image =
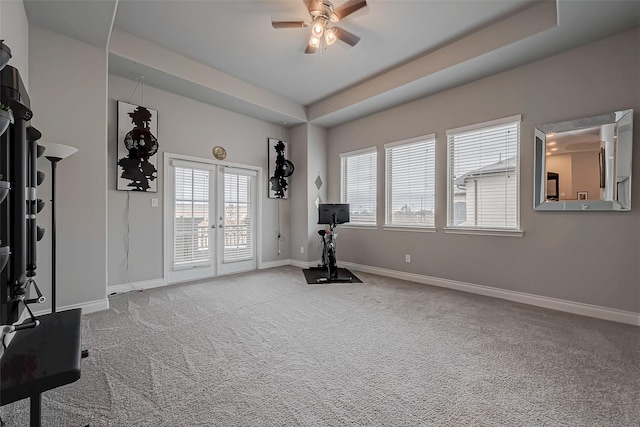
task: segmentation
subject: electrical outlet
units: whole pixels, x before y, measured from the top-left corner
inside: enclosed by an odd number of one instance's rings
[[[300,253],[303,254],[304,252],[304,246],[301,246],[300,249]]]
[[[151,207],[158,207],[159,203],[159,202],[158,198],[151,198]]]
[[[405,257],[405,261],[406,263],[410,263],[411,261],[411,256],[408,254],[406,254]]]

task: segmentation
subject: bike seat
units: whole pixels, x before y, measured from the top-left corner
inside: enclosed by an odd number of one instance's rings
[[[317,231],[320,236],[324,236],[326,234],[326,230],[322,229]]]

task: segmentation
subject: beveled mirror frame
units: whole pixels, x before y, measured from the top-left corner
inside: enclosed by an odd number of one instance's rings
[[[597,116],[541,125],[535,128],[534,135],[534,209],[550,211],[631,211],[631,182],[632,160],[633,130],[633,110],[629,109],[609,113]],[[613,137],[608,143],[602,142],[606,147],[600,149],[604,152],[604,157],[600,154],[600,160],[608,165],[609,169],[604,168],[601,164],[601,175],[604,198],[597,200],[548,200],[546,196],[547,174],[546,165],[547,139],[560,132],[576,131],[599,126],[603,129],[607,128],[609,132],[613,130]]]

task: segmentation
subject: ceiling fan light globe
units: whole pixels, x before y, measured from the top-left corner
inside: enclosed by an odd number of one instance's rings
[[[322,22],[317,21],[313,23],[312,28],[312,35],[318,38],[322,37],[322,36],[324,32],[324,26]]]
[[[337,38],[333,29],[328,29],[325,33],[325,40],[327,44],[328,45],[332,45],[337,39]]]
[[[312,35],[309,41],[309,46],[313,47],[314,48],[318,48],[320,44],[320,38],[316,37]]]

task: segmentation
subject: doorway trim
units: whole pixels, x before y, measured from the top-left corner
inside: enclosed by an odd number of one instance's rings
[[[169,173],[172,160],[184,161],[204,165],[208,168],[229,167],[256,171],[257,175],[256,179],[258,183],[262,182],[263,176],[263,167],[223,161],[214,160],[192,156],[166,152],[164,153],[163,184],[163,267],[164,283],[169,284],[192,281],[194,279],[175,280],[169,281],[169,270],[172,262],[169,248],[170,243],[168,239],[171,233],[169,229],[171,223],[169,220],[173,214],[173,200],[168,193],[168,190],[171,186],[172,174]],[[262,264],[262,233],[263,227],[262,196],[259,190],[256,194],[256,209],[257,215],[256,228],[256,269],[260,269]],[[216,277],[222,275],[216,272]]]

